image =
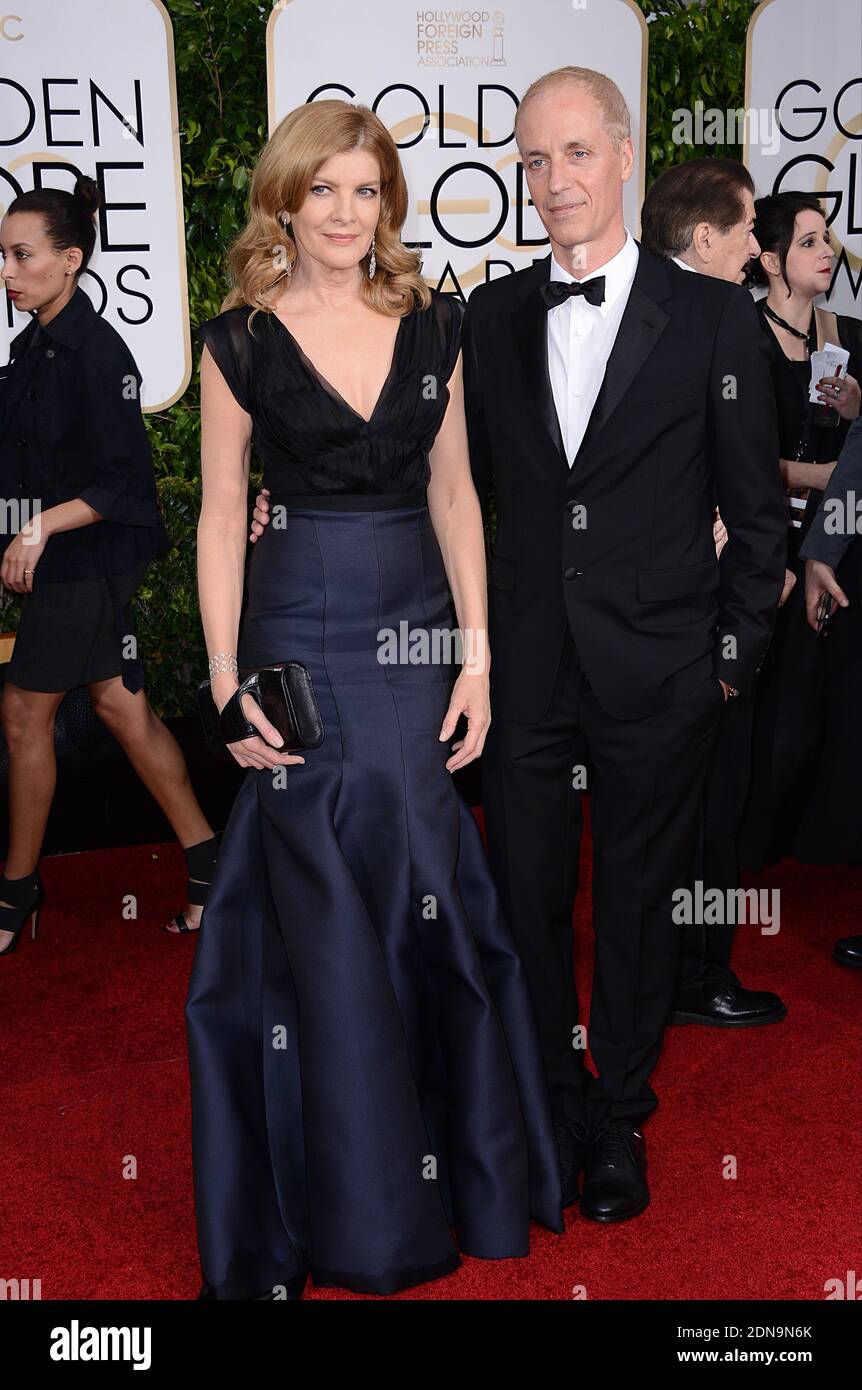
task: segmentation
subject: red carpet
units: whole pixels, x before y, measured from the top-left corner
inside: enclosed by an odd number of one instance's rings
[[[779,990],[790,1010],[782,1025],[734,1032],[688,1027],[670,1029],[655,1082],[661,1105],[647,1128],[652,1202],[645,1215],[617,1227],[601,1228],[569,1209],[565,1237],[534,1227],[530,1258],[496,1262],[467,1259],[454,1275],[396,1296],[413,1299],[568,1299],[581,1288],[589,1299],[823,1299],[825,1281],[860,1269],[860,1105],[859,1024],[862,977],[829,959],[835,938],[861,931],[862,871],[803,867],[787,861],[755,882],[781,889],[781,931],[772,937],[741,927],[734,965],[748,986]],[[199,1286],[193,1207],[183,1005],[194,941],[165,934],[160,927],[183,902],[184,862],[176,846],[153,846],[51,858],[42,862],[46,899],[35,944],[28,935],[0,966],[3,1021],[0,1164],[0,1277],[42,1279],[42,1299],[195,1299]],[[582,894],[576,929],[580,974],[592,961],[587,894]],[[123,918],[123,897],[137,897],[137,921]],[[358,1295],[310,1288],[310,1298],[350,1298]],[[735,1180],[721,1175],[730,1155],[736,1162]]]

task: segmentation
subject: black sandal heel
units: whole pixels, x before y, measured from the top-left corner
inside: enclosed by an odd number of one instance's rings
[[[184,849],[188,870],[187,899],[192,906],[205,906],[213,870],[215,866],[222,838],[222,832],[207,840]],[[198,931],[199,927],[190,926],[186,919],[184,912],[179,912],[172,920],[178,931],[173,933],[168,925],[162,928],[170,934],[186,934]]]
[[[19,937],[28,915],[32,914],[31,921],[31,935],[34,940],[36,936],[38,915],[44,895],[44,886],[37,870],[33,873],[18,879],[7,879],[4,872],[0,877],[0,899],[6,899],[10,906],[0,906],[0,929],[13,932],[12,940],[0,951],[0,956],[11,954],[16,949]]]

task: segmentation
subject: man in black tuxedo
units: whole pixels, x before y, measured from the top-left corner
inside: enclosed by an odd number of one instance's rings
[[[657,1104],[650,1082],[674,992],[680,950],[673,895],[690,883],[702,786],[712,735],[725,698],[747,689],[767,645],[783,580],[786,522],[777,468],[778,445],[767,353],[749,294],[736,286],[690,273],[639,248],[624,226],[621,196],[634,159],[626,104],[613,82],[592,70],[564,67],[532,84],[519,108],[516,136],[531,196],[551,240],[551,254],[530,268],[478,287],[470,297],[464,325],[464,373],[472,469],[481,498],[495,485],[497,529],[489,570],[492,721],[483,763],[484,802],[493,867],[524,963],[539,1024],[569,1201],[578,1196],[578,1172],[585,1167],[582,1213],[598,1221],[619,1221],[642,1211],[649,1201],[642,1124]],[[577,882],[583,768],[574,765],[581,737],[589,750],[593,858],[592,900],[597,953],[588,1039],[598,1078],[587,1071],[578,1033],[578,1006],[572,967],[572,914]],[[713,539],[713,497],[731,537],[718,562]]]

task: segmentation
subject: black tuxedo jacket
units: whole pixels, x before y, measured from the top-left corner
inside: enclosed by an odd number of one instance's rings
[[[489,563],[489,630],[494,711],[516,721],[538,721],[549,705],[566,626],[571,629],[586,677],[602,707],[615,718],[644,718],[673,702],[675,675],[711,656],[716,674],[740,690],[748,689],[769,641],[784,576],[787,522],[778,466],[778,433],[767,346],[750,295],[738,286],[683,270],[640,247],[638,267],[588,428],[571,470],[566,461],[547,366],[547,313],[539,289],[549,276],[551,255],[529,268],[474,289],[464,320],[464,376],[471,468],[483,505],[493,480],[498,528]],[[718,504],[730,538],[717,562],[712,532],[712,507]]]

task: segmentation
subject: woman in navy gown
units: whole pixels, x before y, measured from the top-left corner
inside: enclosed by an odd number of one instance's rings
[[[406,213],[406,187],[394,142],[370,110],[339,101],[320,101],[291,112],[271,136],[254,173],[248,226],[230,250],[234,287],[223,312],[202,327],[202,505],[198,552],[201,612],[219,708],[236,688],[235,655],[241,668],[294,659],[309,667],[324,724],[324,742],[301,756],[278,752],[278,736],[248,695],[242,706],[262,734],[229,745],[246,774],[232,809],[204,916],[186,1007],[190,1054],[195,1200],[205,1299],[299,1297],[306,1281],[384,1294],[447,1274],[459,1265],[459,1251],[488,1259],[527,1255],[529,1218],[562,1232],[559,1165],[537,1034],[521,963],[500,907],[477,827],[450,774],[480,754],[489,721],[484,550],[480,510],[469,472],[459,353],[460,303],[427,287],[399,235]],[[263,462],[273,521],[250,555],[241,623],[250,443]],[[457,624],[464,638],[464,664],[456,680],[451,661],[417,660],[416,634],[451,634]],[[468,732],[450,743],[462,713]]]

